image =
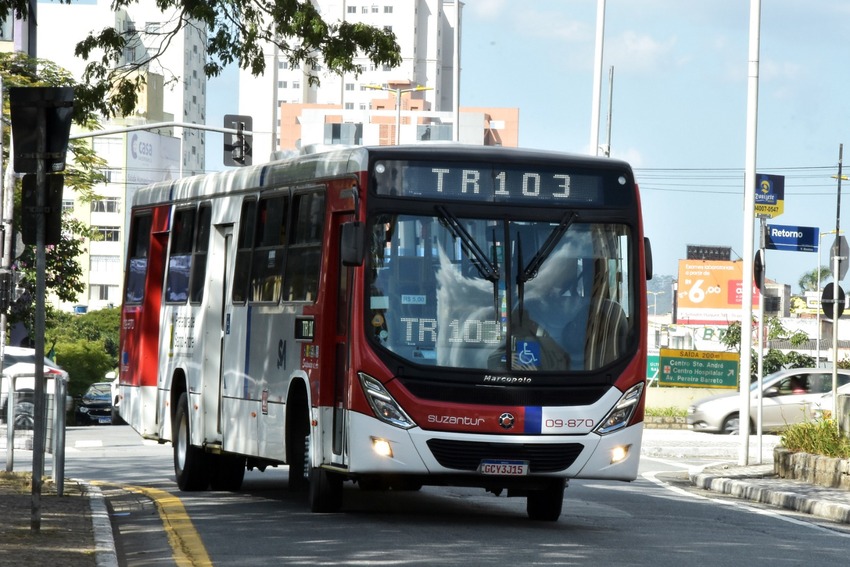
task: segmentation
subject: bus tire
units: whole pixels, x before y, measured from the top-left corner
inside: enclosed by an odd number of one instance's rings
[[[239,490],[242,485],[246,468],[246,458],[236,455],[207,454],[208,460],[210,479],[210,488],[214,491],[221,491],[234,492]]]
[[[191,446],[190,423],[188,412],[188,394],[184,392],[179,398],[174,416],[172,441],[174,454],[174,465],[176,480],[181,491],[195,491],[206,490],[210,484],[204,451],[199,447]]]
[[[339,511],[342,505],[343,489],[343,481],[341,476],[321,468],[312,468],[310,475],[309,498],[310,508],[313,513],[330,513]]]
[[[530,491],[527,496],[527,512],[528,516],[531,520],[542,521],[557,521],[561,514],[563,502],[565,486],[565,481],[559,481],[543,489]]]
[[[290,432],[287,438],[287,461],[289,465],[289,490],[293,492],[305,492],[309,486],[309,480],[308,473],[310,433],[309,412],[306,407],[306,395],[302,401],[293,401],[291,407],[296,408],[288,421],[288,428]]]

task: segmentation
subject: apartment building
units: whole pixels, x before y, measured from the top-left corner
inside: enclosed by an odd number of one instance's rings
[[[421,141],[452,140],[476,144],[518,145],[518,109],[459,109],[461,30],[463,2],[455,0],[314,0],[325,21],[360,22],[395,32],[402,58],[401,66],[394,68],[375,66],[364,57],[356,60],[364,70],[361,74],[334,75],[319,67],[308,69],[293,67],[271,46],[267,49],[266,73],[254,78],[248,70],[239,71],[239,113],[253,117],[254,163],[266,161],[273,152],[327,144],[391,144]],[[309,73],[319,76],[320,85],[309,85]]]

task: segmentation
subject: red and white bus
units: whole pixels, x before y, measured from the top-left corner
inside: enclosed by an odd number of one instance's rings
[[[344,148],[241,169],[159,183],[137,191],[130,215],[120,361],[121,416],[146,438],[173,443],[176,480],[181,490],[237,490],[247,469],[289,464],[289,486],[307,491],[312,511],[332,511],[341,507],[346,481],[365,489],[416,489],[424,485],[470,486],[526,498],[530,518],[556,521],[561,512],[565,486],[570,478],[633,480],[637,473],[642,436],[646,358],[646,279],[651,272],[649,247],[643,233],[639,195],[630,166],[620,161],[516,149],[436,145]]]

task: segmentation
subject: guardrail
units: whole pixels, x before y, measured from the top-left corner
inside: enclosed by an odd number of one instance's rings
[[[47,441],[42,445],[46,452],[53,455],[52,475],[59,496],[63,495],[64,481],[64,463],[66,420],[67,379],[60,377],[51,377],[54,387],[52,393],[45,389],[45,402],[44,427],[40,429],[35,427],[34,409],[28,414],[29,408],[19,406],[18,402],[19,392],[16,386],[19,378],[30,378],[35,381],[34,373],[5,374],[1,380],[8,381],[6,411],[6,472],[14,471],[15,432],[32,430],[34,434],[43,431]]]

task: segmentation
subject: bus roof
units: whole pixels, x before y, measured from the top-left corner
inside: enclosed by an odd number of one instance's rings
[[[628,163],[620,160],[542,150],[460,144],[448,142],[434,142],[395,146],[323,146],[331,150],[315,152],[314,146],[294,156],[252,166],[158,182],[138,189],[133,199],[133,207],[187,200],[267,187],[296,184],[318,179],[323,179],[359,173],[367,169],[370,159],[419,159],[457,161],[489,161],[507,163],[568,163],[573,167],[592,169],[599,168],[632,171]]]

